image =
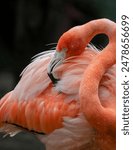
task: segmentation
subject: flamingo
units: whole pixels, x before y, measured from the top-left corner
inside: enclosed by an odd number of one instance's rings
[[[47,150],[57,149],[66,150],[115,150],[116,116],[115,99],[116,95],[115,90],[115,83],[116,39],[115,40],[116,28],[115,23],[107,19],[98,19],[89,22],[83,25],[77,26],[70,29],[61,36],[57,44],[55,51],[47,51],[37,55],[31,64],[26,67],[21,74],[21,79],[14,89],[3,97],[0,102],[0,132],[6,132],[12,136],[13,136],[22,130],[22,127],[31,131],[36,131],[36,134],[41,141],[45,144]],[[94,36],[101,33],[103,33],[107,35],[109,39],[109,43],[101,52],[97,51],[95,47],[88,44]],[[44,133],[44,135],[40,135],[39,133]]]

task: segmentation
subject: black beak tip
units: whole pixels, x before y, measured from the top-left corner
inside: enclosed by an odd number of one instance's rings
[[[48,73],[48,75],[54,85],[58,83],[57,82],[60,80],[58,79],[56,79],[53,75],[52,73]]]

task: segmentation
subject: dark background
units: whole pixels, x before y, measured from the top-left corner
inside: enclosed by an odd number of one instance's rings
[[[19,75],[26,65],[30,64],[31,57],[38,53],[51,48],[45,44],[53,43],[57,43],[58,40],[62,33],[74,26],[82,24],[94,19],[103,18],[107,18],[115,21],[116,17],[116,0],[5,0],[0,2],[0,96],[1,98],[4,94],[13,89],[16,84],[20,79]],[[8,137],[4,139],[0,138],[0,150],[4,150],[8,149],[13,150],[18,149],[29,150],[29,149],[36,150],[34,149],[40,150],[44,148],[37,139],[29,134],[24,133],[16,136],[12,139]],[[103,36],[95,39],[93,42],[97,47],[103,47],[107,44],[107,39]]]

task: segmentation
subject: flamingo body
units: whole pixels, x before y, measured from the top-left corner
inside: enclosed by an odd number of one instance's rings
[[[80,111],[79,100],[78,92],[81,79],[84,71],[93,57],[97,54],[97,50],[87,49],[81,56],[74,58],[70,59],[69,61],[65,63],[57,69],[58,75],[62,80],[55,86],[53,86],[50,80],[47,75],[47,71],[45,68],[48,64],[53,54],[53,51],[46,57],[45,55],[38,58],[27,67],[24,71],[22,77],[20,81],[13,91],[7,94],[0,102],[0,115],[1,121],[5,121],[11,123],[19,125],[30,130],[33,130],[38,132],[49,133],[58,128],[62,127],[63,117],[67,116],[72,117],[77,117]]]

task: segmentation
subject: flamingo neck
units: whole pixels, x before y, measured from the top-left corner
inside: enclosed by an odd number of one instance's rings
[[[99,84],[103,75],[109,67],[110,68],[114,63],[115,65],[116,57],[116,51],[115,32],[115,23],[105,19],[101,20],[98,20],[94,22],[93,21],[84,25],[84,27],[86,30],[86,34],[84,33],[86,37],[86,41],[90,41],[97,33],[106,33],[109,38],[109,43],[103,51],[98,54],[88,67],[85,72],[83,78],[81,82],[79,94],[80,96],[81,107],[82,111],[91,125],[98,130],[104,132],[108,132],[112,131],[115,134],[116,125],[115,110],[108,107],[109,108],[104,108],[101,104],[100,100],[98,96],[98,92]]]

